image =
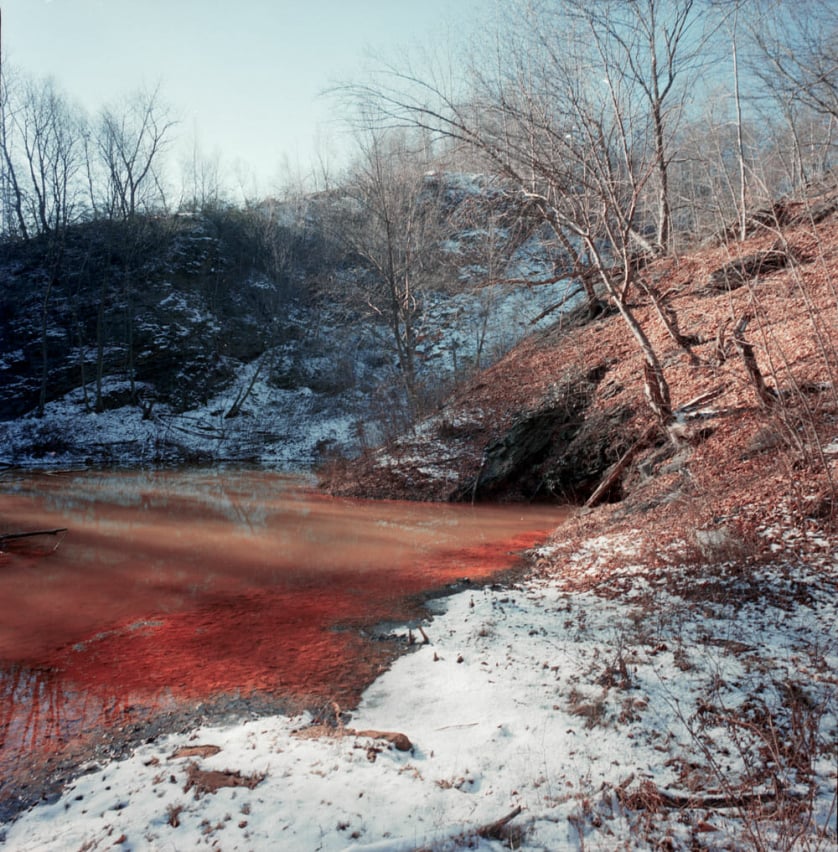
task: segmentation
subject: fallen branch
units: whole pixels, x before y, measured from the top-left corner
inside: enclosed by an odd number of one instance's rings
[[[508,824],[522,812],[522,807],[517,805],[511,812],[497,820],[472,830],[466,831],[450,840],[458,846],[465,845],[466,841],[478,837],[491,840],[503,840],[505,836],[505,831]],[[430,852],[439,847],[435,846],[423,846],[413,851],[415,852]]]
[[[67,532],[67,528],[56,528],[50,529],[0,534],[0,553],[6,552],[6,545],[32,538],[43,536],[52,536],[57,539],[51,549],[47,550],[42,548],[41,551],[44,555],[48,553],[53,552],[58,548],[63,539],[63,535]]]
[[[422,640],[421,644],[430,644],[430,640],[425,631],[420,625],[417,625],[417,631],[421,634]],[[412,646],[418,641],[414,638],[412,629],[408,629],[408,644]]]
[[[522,807],[518,806],[505,816],[480,828],[475,832],[477,836],[487,839],[503,839],[504,830],[509,822],[516,817],[522,812]]]
[[[557,302],[550,305],[535,317],[529,321],[529,325],[535,325],[551,313],[565,306],[566,303],[576,296],[584,293],[584,288],[580,286],[568,293],[561,299]]]
[[[597,504],[602,497],[612,488],[614,484],[628,466],[638,452],[646,447],[658,430],[657,425],[651,425],[640,437],[607,472],[606,476],[584,504],[584,508],[590,508]]]
[[[690,416],[694,414],[701,408],[708,403],[714,400],[723,394],[727,388],[727,385],[722,385],[712,390],[704,393],[677,407],[675,413],[676,417],[681,416]]]
[[[765,804],[776,800],[779,796],[775,791],[766,789],[748,792],[727,792],[719,791],[700,794],[662,790],[652,783],[647,781],[640,784],[637,789],[629,791],[622,783],[616,790],[617,795],[622,804],[632,810],[657,810],[663,807],[674,809],[704,809],[711,808],[718,809],[739,808]],[[782,795],[797,799],[804,798],[806,794],[786,789]]]

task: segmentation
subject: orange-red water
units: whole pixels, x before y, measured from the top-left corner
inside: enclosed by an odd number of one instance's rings
[[[393,657],[393,644],[366,638],[362,627],[417,615],[416,595],[442,588],[466,576],[477,582],[513,565],[518,554],[561,523],[561,510],[543,508],[479,507],[329,499],[302,485],[301,480],[263,472],[185,472],[53,474],[0,479],[0,532],[65,527],[70,528],[57,550],[45,556],[40,542],[21,542],[14,551],[0,554],[0,788],[20,779],[26,772],[83,752],[85,747],[161,710],[184,709],[226,695],[272,695],[287,706],[316,706],[335,700],[346,708]]]

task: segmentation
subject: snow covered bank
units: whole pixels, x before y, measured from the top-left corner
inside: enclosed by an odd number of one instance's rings
[[[351,718],[336,708],[331,718],[253,718],[231,727],[208,727],[146,744],[125,761],[86,769],[58,801],[36,807],[6,829],[6,847],[13,850],[94,849],[386,850],[508,848],[536,850],[642,848],[784,847],[795,836],[835,843],[838,658],[837,561],[833,551],[812,564],[779,563],[740,571],[730,564],[696,571],[678,566],[647,572],[631,541],[601,537],[560,556],[561,574],[532,578],[519,586],[463,592],[433,604],[437,612],[425,627],[430,643],[403,657],[367,691]],[[623,567],[584,590],[577,587],[610,551]],[[401,732],[412,746],[404,751],[374,732]]]

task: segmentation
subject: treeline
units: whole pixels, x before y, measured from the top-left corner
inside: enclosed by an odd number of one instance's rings
[[[481,48],[443,68],[380,64],[367,81],[343,87],[337,94],[354,103],[363,140],[348,171],[317,189],[357,191],[370,172],[370,145],[400,159],[403,167],[480,169],[495,173],[532,194],[534,206],[546,195],[547,219],[574,209],[569,222],[555,221],[563,232],[588,222],[592,198],[618,190],[633,224],[629,232],[635,248],[668,252],[692,237],[745,219],[747,209],[814,183],[832,170],[835,142],[838,10],[830,0],[561,0],[515,0],[499,22],[487,23]],[[194,149],[179,160],[179,186],[172,179],[177,122],[159,89],[137,92],[90,117],[51,79],[36,79],[4,66],[0,71],[0,227],[3,237],[29,239],[90,219],[128,219],[140,213],[200,212],[230,204],[219,162]],[[395,146],[381,135],[396,126],[413,136]]]

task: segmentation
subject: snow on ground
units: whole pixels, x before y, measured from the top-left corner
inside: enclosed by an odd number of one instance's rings
[[[404,656],[368,689],[355,712],[318,720],[310,716],[253,718],[228,727],[206,727],[144,745],[125,761],[88,768],[57,801],[37,806],[5,830],[9,850],[124,849],[324,850],[515,849],[538,850],[642,848],[783,848],[802,825],[801,847],[820,832],[823,849],[836,842],[838,616],[835,603],[838,563],[833,552],[814,567],[786,562],[741,571],[731,564],[696,570],[675,566],[644,573],[626,541],[597,538],[564,554],[554,577],[534,576],[514,586],[468,590],[432,604],[434,614],[424,626],[431,642]],[[606,553],[628,562],[613,584],[601,581],[573,589]],[[812,823],[798,819],[805,804],[812,803]],[[409,744],[383,734],[405,734]]]
[[[420,354],[429,369],[456,372],[465,364],[476,364],[484,367],[496,360],[523,338],[556,322],[562,311],[567,311],[581,303],[581,286],[570,280],[561,280],[553,283],[527,287],[518,285],[496,284],[451,296],[428,293],[426,322],[429,329],[440,331],[438,335],[428,334],[428,345],[420,347]],[[547,273],[539,275],[529,271],[535,280],[546,277]],[[546,313],[553,306],[561,307]]]
[[[241,417],[225,417],[241,392],[247,390],[257,362],[240,366],[236,382],[199,409],[176,414],[163,404],[155,406],[151,417],[145,418],[140,406],[128,405],[97,413],[87,410],[80,388],[46,405],[44,417],[39,418],[33,413],[13,421],[0,422],[0,464],[30,468],[70,466],[78,464],[152,465],[190,457],[226,461],[252,461],[281,470],[298,470],[312,466],[320,446],[352,447],[355,420],[344,396],[338,403],[324,404],[323,398],[306,387],[283,389],[274,387],[261,375],[249,389]],[[128,383],[109,379],[106,389],[114,393],[128,390]]]

